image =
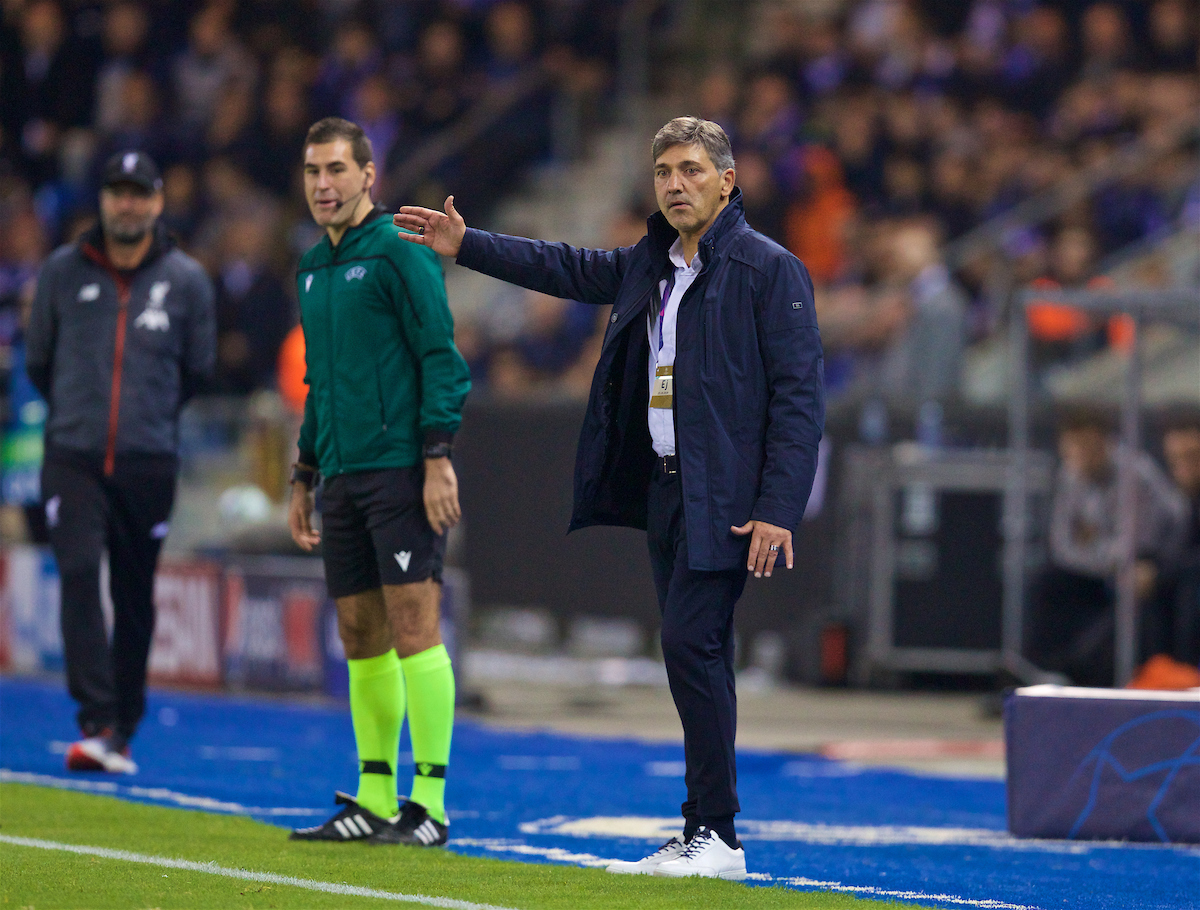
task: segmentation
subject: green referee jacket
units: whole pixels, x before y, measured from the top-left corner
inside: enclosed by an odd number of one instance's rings
[[[453,343],[453,321],[448,306],[440,260],[432,250],[400,240],[388,214],[377,207],[359,224],[349,228],[335,248],[327,235],[302,257],[297,274],[297,288],[305,340],[307,396],[299,441],[300,462],[318,467],[325,476],[420,464],[423,443],[450,441],[460,424],[461,410],[470,385],[468,367]]]

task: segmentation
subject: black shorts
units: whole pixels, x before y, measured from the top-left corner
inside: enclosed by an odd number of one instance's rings
[[[332,598],[339,598],[390,585],[420,582],[430,578],[441,584],[447,535],[436,535],[428,521],[423,504],[424,473],[422,466],[337,475],[325,482],[322,498],[322,547],[328,592]]]

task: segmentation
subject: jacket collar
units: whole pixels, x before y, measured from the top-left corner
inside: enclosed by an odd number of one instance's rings
[[[324,241],[327,247],[332,251],[338,249],[344,249],[347,242],[357,237],[362,230],[378,219],[388,214],[382,206],[376,204],[358,224],[352,225],[344,232],[338,246],[334,247],[327,232],[325,232]]]
[[[723,242],[739,225],[744,224],[744,208],[741,189],[735,186],[728,203],[702,238],[698,248],[703,264],[708,264],[712,259],[717,245]],[[678,231],[672,227],[661,212],[656,212],[647,220],[647,236],[652,267],[656,269],[664,269],[669,261],[668,255],[670,247],[679,237]]]
[[[101,224],[98,223],[81,236],[78,246],[82,254],[100,266],[110,271],[117,271],[108,258]],[[151,244],[146,254],[134,272],[144,270],[175,246],[175,242],[161,221],[155,221]]]

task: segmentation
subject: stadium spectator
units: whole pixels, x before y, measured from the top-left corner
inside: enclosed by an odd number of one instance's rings
[[[1147,608],[1147,654],[1164,654],[1181,663],[1196,667],[1200,662],[1200,413],[1194,408],[1178,408],[1168,415],[1162,434],[1162,449],[1171,479],[1188,504],[1181,544],[1177,551],[1165,553],[1157,562],[1156,588]]]
[[[872,252],[865,264],[869,281],[865,288],[844,287],[829,295],[820,308],[823,337],[828,336],[830,349],[852,351],[854,383],[877,397],[913,404],[947,399],[957,392],[966,337],[968,298],[940,259],[938,226],[925,217],[883,221],[873,229]]]
[[[1055,100],[1070,82],[1072,65],[1069,40],[1069,26],[1062,12],[1049,5],[1038,5],[1021,15],[1014,24],[1015,39],[1000,64],[1000,75],[1006,100],[1014,109],[1029,112],[1041,120],[1052,110]]]
[[[1097,2],[1091,4],[1084,10],[1081,21],[1081,61],[1078,76],[1086,80],[1096,80],[1111,76],[1121,69],[1132,67],[1138,62],[1128,19],[1123,8],[1116,2]]]
[[[1147,65],[1153,71],[1194,74],[1200,64],[1200,27],[1197,21],[1197,8],[1195,3],[1188,0],[1154,0],[1149,11],[1149,45],[1147,53]]]
[[[96,96],[94,116],[94,126],[101,134],[112,134],[120,127],[124,109],[123,90],[126,77],[135,70],[152,71],[156,59],[149,46],[149,17],[144,7],[137,2],[117,2],[105,9],[102,36],[103,59],[96,77]]]
[[[355,19],[349,19],[337,28],[330,51],[324,59],[313,90],[314,111],[320,115],[350,116],[353,112],[353,106],[357,91],[367,78],[379,72],[382,65],[382,55],[374,32],[366,23]]]
[[[190,244],[202,217],[199,180],[195,170],[190,164],[178,163],[167,167],[163,175],[164,206],[162,221],[169,231],[179,238],[182,243]]]
[[[238,90],[254,91],[257,80],[257,65],[231,28],[228,5],[219,3],[210,3],[193,16],[189,24],[189,38],[187,46],[175,59],[172,66],[172,81],[174,93],[174,114],[184,142],[203,134],[212,118],[218,104],[227,92]]]
[[[271,78],[264,95],[259,123],[253,131],[255,139],[247,169],[254,182],[277,197],[286,198],[292,190],[296,181],[295,169],[283,164],[295,156],[296,149],[302,146],[304,134],[311,120],[305,88],[300,79],[283,76]]]
[[[99,169],[114,153],[127,148],[141,148],[156,160],[173,161],[177,156],[178,147],[168,121],[161,109],[159,92],[151,73],[137,69],[126,73],[120,84],[119,96],[110,132],[101,133],[98,139],[95,159],[97,172],[93,175],[92,186],[97,185],[100,177]]]
[[[36,183],[52,180],[57,174],[57,157],[64,133],[71,128],[89,126],[94,89],[95,57],[91,50],[71,34],[62,8],[56,0],[34,0],[25,6],[21,17],[16,46],[6,46],[6,59],[0,65],[3,70],[2,96],[3,126],[23,164]]]
[[[827,284],[841,277],[847,265],[848,252],[846,248],[851,239],[850,227],[857,211],[857,201],[844,185],[841,165],[831,151],[819,145],[811,145],[804,150],[804,190],[786,211],[786,246],[807,266],[815,284]],[[744,178],[739,177],[745,194]],[[743,173],[739,158],[739,176]]]
[[[274,268],[274,242],[278,234],[278,216],[274,206],[246,206],[224,218],[220,229],[219,260],[215,270],[217,310],[217,365],[214,391],[229,394],[249,394],[255,390],[275,387],[279,349],[295,322],[294,306]]]
[[[1033,582],[1025,655],[1040,668],[1063,673],[1080,686],[1105,686],[1113,684],[1115,583],[1122,560],[1121,515],[1118,499],[1118,453],[1110,417],[1097,409],[1081,407],[1067,412],[1059,422],[1058,439],[1060,466],[1055,484],[1050,533],[1050,563]],[[1132,454],[1136,482],[1135,539],[1138,600],[1143,603],[1151,596],[1157,577],[1156,561],[1175,559],[1186,512],[1184,500],[1147,454]]]
[[[397,106],[394,92],[388,79],[380,74],[372,74],[364,79],[356,89],[350,106],[353,114],[353,120],[361,125],[371,142],[379,159],[384,165],[379,188],[381,196],[387,196],[386,171],[394,164],[393,151],[399,151],[398,144],[401,137],[401,119]]]
[[[459,25],[447,18],[431,22],[422,32],[418,47],[415,68],[410,78],[401,88],[403,99],[401,105],[406,120],[418,139],[426,137],[450,124],[463,114],[478,94],[478,86],[467,71],[465,38]]]
[[[212,286],[199,264],[174,247],[160,221],[163,201],[158,168],[144,152],[120,152],[105,165],[100,201],[100,225],[74,244],[58,248],[41,271],[26,340],[28,374],[49,405],[41,483],[47,524],[62,583],[61,622],[68,689],[79,705],[77,719],[84,737],[66,752],[67,769],[137,773],[128,748],[145,710],[146,669],[154,622],[153,581],[160,549],[168,531],[178,467],[179,411],[186,400],[212,375],[215,341]],[[106,634],[100,594],[101,555],[107,549],[114,622],[111,644]]]

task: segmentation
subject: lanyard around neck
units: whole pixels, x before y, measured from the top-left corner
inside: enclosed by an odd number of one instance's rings
[[[664,331],[665,311],[675,282],[676,270],[672,267],[666,280],[665,286],[660,293],[660,304],[658,322],[658,350],[661,351],[664,343]]]

